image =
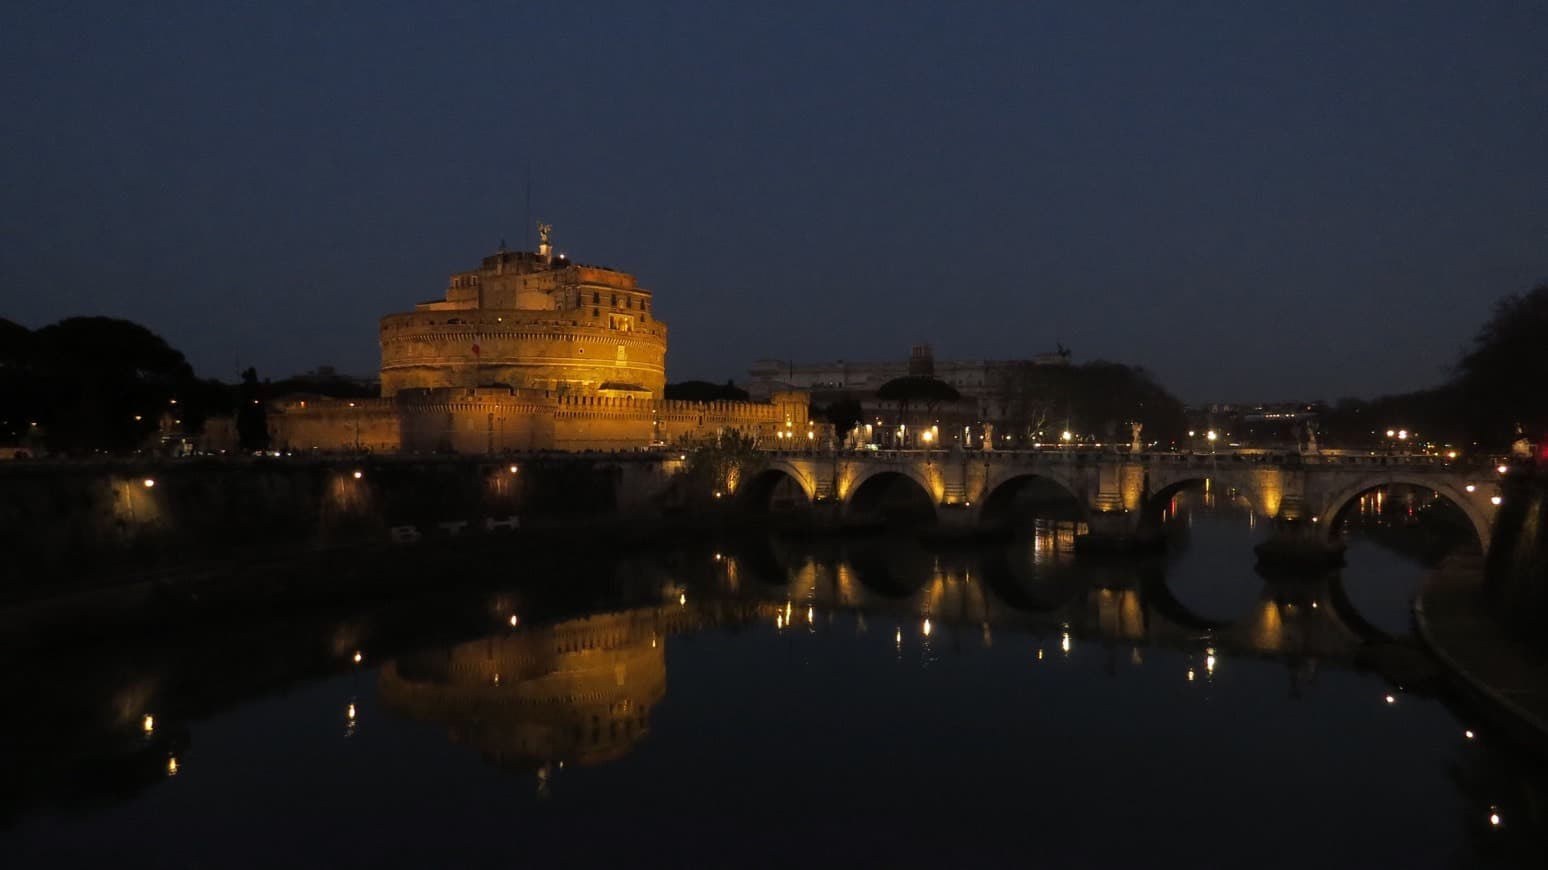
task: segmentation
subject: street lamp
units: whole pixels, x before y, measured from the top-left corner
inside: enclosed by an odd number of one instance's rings
[[[1209,430],[1206,434],[1206,438],[1209,444],[1211,452],[1214,452],[1215,444],[1218,438],[1218,433],[1214,430]]]

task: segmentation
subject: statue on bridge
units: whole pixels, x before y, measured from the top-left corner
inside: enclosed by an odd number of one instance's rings
[[[1143,451],[1143,445],[1141,439],[1141,434],[1143,427],[1143,423],[1135,421],[1130,423],[1131,431],[1131,438],[1130,449],[1131,453],[1139,453]]]
[[[982,449],[986,451],[992,451],[994,443],[994,425],[991,423],[984,423],[982,427]]]
[[[1314,455],[1319,453],[1319,449],[1317,439],[1317,425],[1315,421],[1308,420],[1305,424],[1306,442],[1304,453],[1310,455]]]

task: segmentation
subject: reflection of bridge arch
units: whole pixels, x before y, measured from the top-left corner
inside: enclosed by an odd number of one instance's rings
[[[802,495],[807,505],[814,500],[815,482],[800,469],[786,462],[774,462],[754,472],[740,483],[736,490],[736,502],[739,507],[754,510],[768,510],[771,506],[772,497],[781,484],[789,481]]]
[[[1436,493],[1462,511],[1472,525],[1481,551],[1488,553],[1491,526],[1490,519],[1480,506],[1481,496],[1471,496],[1447,481],[1394,472],[1366,477],[1337,492],[1327,500],[1325,511],[1316,519],[1329,539],[1339,535],[1339,521],[1360,496],[1385,487],[1408,486]]]
[[[1076,508],[1078,520],[1087,520],[1090,510],[1087,501],[1069,480],[1042,470],[1012,469],[997,471],[985,484],[983,502],[979,507],[978,516],[981,521],[991,519],[1005,512],[1020,492],[1030,485],[1040,481],[1048,482],[1064,493]]]
[[[875,511],[881,509],[880,499],[885,489],[901,480],[910,481],[915,487],[929,509],[932,519],[938,518],[938,498],[932,481],[912,465],[888,465],[867,470],[851,482],[844,505],[845,513]]]
[[[1210,484],[1209,493],[1217,498],[1223,496],[1245,499],[1254,511],[1261,511],[1272,515],[1277,512],[1278,505],[1266,505],[1262,494],[1233,475],[1223,480],[1220,474],[1194,471],[1161,475],[1154,477],[1147,475],[1147,496],[1142,506],[1143,516],[1149,520],[1157,520],[1175,496],[1183,491],[1193,489],[1204,491],[1206,482]],[[1224,492],[1218,491],[1223,483],[1227,484]]]

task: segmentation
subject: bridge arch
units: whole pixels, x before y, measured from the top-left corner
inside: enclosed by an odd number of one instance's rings
[[[1381,488],[1395,486],[1410,486],[1418,489],[1433,491],[1459,509],[1471,523],[1481,550],[1484,554],[1488,553],[1492,529],[1492,517],[1481,505],[1486,496],[1470,494],[1450,482],[1419,473],[1408,474],[1398,471],[1365,477],[1333,493],[1325,502],[1323,511],[1315,519],[1322,529],[1321,534],[1330,539],[1339,533],[1339,519],[1360,496]]]
[[[814,500],[816,485],[811,474],[791,463],[784,461],[774,461],[752,472],[740,481],[734,494],[735,502],[738,507],[746,510],[765,511],[770,509],[776,493],[781,492],[798,491],[808,506]]]
[[[913,499],[922,509],[926,504],[932,522],[939,519],[940,494],[935,483],[913,464],[898,464],[867,468],[850,482],[843,503],[844,514],[871,512],[880,512],[883,508],[882,500],[887,490],[905,481],[903,492],[912,492],[921,498]]]
[[[1227,474],[1213,473],[1199,470],[1191,472],[1179,472],[1147,477],[1146,494],[1141,506],[1142,514],[1146,521],[1155,522],[1160,520],[1162,513],[1175,495],[1187,489],[1209,487],[1208,492],[1218,498],[1234,492],[1236,497],[1244,498],[1254,511],[1269,512],[1256,488]]]
[[[1090,507],[1080,490],[1069,479],[1043,469],[1020,469],[1013,468],[998,471],[986,481],[983,491],[982,502],[977,507],[977,516],[981,522],[991,520],[1008,510],[1011,503],[1020,492],[1039,481],[1047,482],[1062,491],[1074,503],[1077,513],[1076,519],[1084,521],[1089,517]]]

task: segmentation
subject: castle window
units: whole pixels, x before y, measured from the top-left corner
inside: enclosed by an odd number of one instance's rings
[[[599,304],[600,300],[600,292],[594,292],[593,295],[593,301],[592,299],[594,305]]]
[[[634,305],[634,301],[632,297],[626,297],[626,308],[633,309]]]
[[[599,317],[599,309],[594,307],[592,311],[592,315],[594,318]]]
[[[617,294],[612,294],[611,301],[612,307],[617,308],[618,306],[618,298]]]

